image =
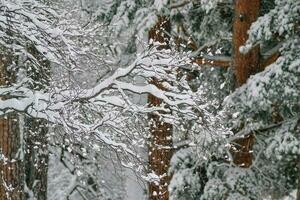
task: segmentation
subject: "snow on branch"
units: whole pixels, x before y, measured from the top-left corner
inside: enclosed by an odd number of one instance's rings
[[[148,84],[147,80],[149,76],[144,73],[140,73],[142,68],[149,67],[149,71],[152,75],[151,69],[158,71],[158,76],[169,77],[170,81],[175,81],[176,76],[171,76],[169,66],[176,66],[185,65],[186,63],[179,59],[172,56],[167,57],[166,52],[163,54],[157,53],[153,47],[149,52],[139,55],[137,59],[129,66],[122,68],[118,68],[115,72],[98,82],[95,86],[88,89],[59,89],[47,91],[40,91],[31,89],[27,87],[28,80],[24,80],[24,82],[5,87],[5,86],[0,87],[0,115],[4,115],[16,111],[25,113],[35,118],[45,119],[52,123],[64,126],[70,132],[82,132],[96,134],[99,139],[110,146],[123,149],[127,149],[123,143],[118,143],[109,137],[105,136],[105,132],[99,130],[98,127],[118,127],[118,124],[114,124],[112,120],[107,120],[102,125],[96,126],[97,122],[90,122],[94,125],[87,126],[86,122],[80,122],[80,106],[95,107],[94,113],[99,113],[106,112],[106,110],[127,110],[130,108],[129,112],[139,113],[156,112],[160,110],[165,112],[171,109],[175,112],[182,113],[193,113],[192,108],[196,105],[191,94],[187,91],[183,91],[179,89],[180,85],[174,85],[169,87],[168,91],[163,90],[156,86]],[[157,107],[150,108],[146,105],[140,105],[130,102],[125,99],[131,94],[151,94],[157,97],[163,101],[164,105],[168,105],[168,109],[162,105]],[[131,75],[144,77],[144,83],[135,83],[127,78]],[[77,119],[71,113],[73,112],[77,113]],[[133,154],[130,150],[126,150],[128,153]]]

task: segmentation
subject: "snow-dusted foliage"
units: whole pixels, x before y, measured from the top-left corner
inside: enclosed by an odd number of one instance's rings
[[[259,43],[263,48],[273,46],[280,42],[281,47],[279,49],[280,55],[276,62],[266,67],[264,71],[253,76],[248,79],[247,83],[239,88],[225,100],[226,109],[233,114],[230,122],[232,128],[241,130],[234,137],[243,137],[250,134],[255,134],[254,155],[254,162],[248,171],[253,174],[249,180],[256,184],[247,184],[244,186],[250,189],[254,192],[249,191],[244,193],[232,188],[225,193],[231,194],[239,193],[251,199],[255,196],[254,194],[258,195],[255,199],[260,198],[263,192],[267,191],[276,198],[283,196],[296,188],[297,166],[299,155],[299,126],[300,78],[299,35],[299,28],[297,24],[300,22],[299,1],[285,1],[280,0],[275,2],[274,7],[256,21],[252,26],[249,32],[249,39],[243,48],[239,49],[245,52],[255,44]],[[228,173],[223,175],[229,177]]]
[[[185,37],[192,37],[197,43],[199,47],[198,53],[203,52],[204,48],[208,52],[214,54],[218,52],[222,51],[222,54],[230,54],[232,35],[231,30],[232,26],[231,26],[233,18],[233,2],[230,0],[198,0],[194,1],[186,1],[189,2],[185,6],[181,6],[178,8],[170,10],[170,16],[178,26],[184,27],[185,31],[184,32]],[[182,4],[176,2],[174,6]]]
[[[251,30],[249,33],[249,38],[247,42],[246,41],[246,46],[241,49],[249,48],[253,45],[257,43],[263,43],[269,41],[271,41],[275,39],[280,41],[281,39],[285,40],[289,40],[293,38],[299,33],[299,27],[297,23],[300,19],[299,15],[300,9],[300,5],[299,1],[291,0],[275,0],[274,4],[275,4],[273,8],[267,13],[259,18],[256,22],[252,24]]]
[[[186,155],[183,160],[175,162],[173,168],[184,161],[192,164],[175,172],[170,189],[174,199],[179,199],[178,194],[193,194],[200,190],[188,191],[191,186],[196,185],[206,180],[202,190],[198,197],[202,199],[262,199],[267,197],[275,199],[288,195],[297,188],[299,149],[299,117],[300,87],[299,37],[300,5],[298,0],[280,0],[272,2],[263,1],[261,16],[253,23],[249,32],[249,38],[244,47],[239,48],[241,52],[246,53],[254,46],[259,44],[264,54],[269,56],[279,51],[279,58],[273,63],[266,67],[264,71],[250,77],[246,83],[225,99],[222,113],[230,115],[224,118],[223,123],[233,130],[239,130],[234,136],[227,135],[227,142],[252,134],[255,136],[253,151],[253,165],[247,169],[237,167],[232,163],[231,154],[226,150],[229,145],[221,142],[216,149],[209,151],[212,156],[219,148],[225,154],[217,156],[217,160],[212,160],[205,165],[206,173],[204,180],[194,175],[193,179],[187,179],[183,174],[190,169],[194,169],[201,165],[204,159],[200,157]],[[197,159],[198,163],[189,158]],[[186,192],[182,189],[185,184]],[[189,182],[185,180],[191,180],[196,182]],[[222,20],[217,20],[220,25]],[[184,181],[177,183],[179,179]],[[197,147],[201,143],[196,143]]]
[[[205,167],[201,167],[201,164],[195,162],[198,162],[194,159],[195,153],[192,148],[181,150],[172,158],[170,172],[174,174],[171,182],[169,187],[171,195],[171,199],[198,199],[203,190],[206,181],[206,174]]]

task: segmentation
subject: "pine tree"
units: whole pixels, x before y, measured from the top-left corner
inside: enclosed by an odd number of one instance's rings
[[[232,2],[222,1],[211,1],[210,7],[199,2],[198,6],[201,14],[201,9],[206,10],[203,17],[199,21],[203,29],[205,24],[211,25],[215,20],[225,36],[228,30],[221,22],[232,17],[230,13],[235,12],[233,31],[233,44],[228,43],[216,42],[215,46],[224,45],[223,52],[227,55],[226,48],[233,48],[234,56],[230,62],[234,66],[238,88],[225,101],[225,107],[223,111],[230,113],[228,126],[235,134],[222,141],[215,150],[211,151],[212,156],[205,156],[207,160],[193,165],[195,169],[203,167],[201,163],[205,163],[206,176],[199,176],[199,180],[208,180],[204,182],[187,182],[186,188],[192,188],[192,184],[201,184],[205,189],[197,191],[201,199],[262,199],[266,193],[273,198],[281,197],[296,189],[298,154],[298,137],[296,133],[299,132],[299,86],[299,57],[297,53],[299,42],[299,30],[298,26],[299,20],[299,1],[262,1],[260,6],[260,1],[235,1],[235,10],[228,9],[228,16],[222,19],[215,17],[208,24],[206,19],[224,9],[228,5],[233,5]],[[210,36],[205,34],[209,27],[200,31],[199,37],[205,41],[221,31],[215,31]],[[171,181],[173,193],[177,195],[182,192],[181,187],[176,188],[176,184]],[[175,168],[174,178],[183,173],[185,169]],[[199,62],[205,64],[205,54]],[[226,154],[228,145],[232,154]],[[226,140],[233,143],[226,145]],[[174,165],[181,162],[174,160]],[[245,168],[241,170],[238,166]]]

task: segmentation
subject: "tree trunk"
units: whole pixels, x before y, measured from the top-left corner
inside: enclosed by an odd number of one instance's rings
[[[4,156],[4,160],[1,160],[0,167],[0,200],[21,200],[25,198],[34,197],[35,199],[42,200],[47,199],[47,179],[48,163],[47,140],[46,136],[47,132],[47,123],[45,120],[35,119],[24,115],[24,123],[20,124],[19,114],[14,113],[0,118],[0,148]],[[42,60],[35,49],[31,47],[28,51],[44,64],[45,69],[37,69],[40,71],[34,72],[26,72],[30,77],[37,82],[31,85],[32,89],[39,90],[44,89],[48,81],[45,81],[49,74],[49,61],[42,61]],[[15,82],[16,78],[14,73],[8,73],[7,68],[12,62],[8,60],[9,56],[0,56],[2,62],[0,64],[0,85],[5,86]],[[24,187],[26,183],[26,193]]]
[[[248,31],[252,23],[257,20],[259,14],[260,6],[260,0],[250,0],[252,1],[244,0],[235,0],[235,15],[233,27],[233,47],[234,51],[233,58],[233,63],[238,87],[245,83],[250,76],[257,73],[257,72],[261,71],[260,66],[260,50],[258,46],[253,48],[251,51],[246,54],[242,54],[239,50],[240,46],[244,45],[248,38]],[[243,167],[249,167],[252,163],[252,159],[253,157],[251,151],[253,145],[254,139],[253,135],[245,138],[239,139],[234,141],[237,150],[233,154],[233,162],[237,165]]]
[[[19,117],[17,113],[12,113],[7,115],[0,117],[0,173],[0,200],[21,200],[24,198],[23,187],[24,178],[22,156],[23,158],[23,151],[21,142],[23,138],[21,137],[19,123]],[[9,60],[10,56],[0,55],[0,86],[10,85],[14,79],[12,74],[7,73],[7,68],[11,62]]]
[[[244,0],[235,0],[235,15],[233,29],[233,46],[234,50],[233,61],[238,87],[245,83],[250,76],[251,75],[255,74],[260,71],[260,51],[258,46],[254,48],[246,54],[240,53],[239,48],[244,45],[248,38],[248,32],[252,23],[256,21],[258,17],[260,8],[260,0],[250,0],[252,1]]]
[[[159,115],[153,114],[149,114],[150,125],[150,129],[149,152],[149,163],[150,171],[160,177],[159,181],[151,182],[149,184],[149,200],[168,200],[169,198],[168,186],[171,178],[168,174],[169,167],[171,158],[173,154],[172,149],[172,125],[167,123],[163,123]],[[159,17],[157,24],[149,31],[149,40],[162,43],[164,44],[160,46],[159,45],[158,49],[165,49],[169,48],[169,37],[163,31],[170,32],[171,27],[170,22],[167,18],[163,17]],[[162,102],[160,99],[152,95],[148,95],[148,102],[150,106],[159,106]],[[164,89],[160,82],[154,77],[150,83],[151,84],[155,84],[159,89]]]
[[[32,117],[25,116],[24,123],[24,136],[26,141],[25,150],[25,179],[26,185],[29,191],[27,195],[35,198],[39,200],[47,200],[47,185],[48,163],[49,156],[48,151],[48,144],[47,139],[48,127],[47,121],[42,119],[36,119]],[[34,82],[30,87],[35,90],[45,90],[47,85],[49,84],[50,68],[50,62],[44,59],[39,53],[34,46],[30,46],[28,50],[39,62],[42,66],[38,68],[32,67],[33,70],[27,72],[27,76],[29,76]]]
[[[48,162],[49,158],[48,149],[47,139],[46,134],[48,133],[47,122],[44,120],[25,117],[24,132],[26,136],[26,145],[25,162],[24,160],[25,168],[25,177],[26,185],[32,194],[27,194],[28,196],[32,195],[39,200],[47,200],[47,184]]]

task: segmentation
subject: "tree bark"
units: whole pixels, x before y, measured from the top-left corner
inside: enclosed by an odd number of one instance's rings
[[[48,163],[47,140],[46,136],[47,130],[47,123],[45,120],[35,119],[24,115],[24,123],[20,124],[20,117],[16,112],[0,118],[0,148],[1,149],[5,159],[0,161],[0,200],[21,200],[32,196],[37,199],[42,200],[47,199],[47,179]],[[44,64],[45,69],[37,69],[40,71],[32,73],[27,73],[31,78],[37,82],[31,85],[32,89],[40,90],[45,88],[46,81],[44,81],[49,74],[49,62],[42,59],[32,47],[28,51]],[[1,55],[0,72],[0,86],[8,86],[16,81],[15,73],[9,73],[6,68],[13,62],[8,59],[12,57],[10,56]],[[27,194],[25,191],[24,184],[26,184],[26,191],[29,190]]]
[[[245,44],[248,38],[248,31],[252,23],[257,20],[259,14],[260,6],[260,0],[250,0],[252,1],[244,0],[235,0],[235,15],[233,27],[233,64],[238,87],[245,83],[250,76],[251,75],[255,74],[261,70],[259,60],[260,62],[260,51],[259,46],[255,47],[246,54],[242,54],[239,50],[240,47]],[[254,138],[251,134],[250,136],[234,141],[236,150],[233,153],[233,162],[237,165],[243,167],[247,167],[251,166],[253,157],[251,151],[254,142]]]
[[[29,118],[25,117],[24,132],[26,136],[26,141],[25,162],[24,160],[25,168],[25,179],[27,188],[31,191],[34,197],[39,200],[47,200],[47,185],[48,163],[49,157],[48,150],[48,146],[46,134],[48,133],[47,123],[45,120]]]
[[[159,115],[155,114],[149,114],[150,126],[149,153],[149,165],[150,171],[160,177],[159,181],[151,182],[149,184],[149,200],[168,200],[169,198],[168,186],[171,178],[168,174],[169,167],[171,158],[173,154],[172,147],[172,125],[167,123],[162,122]],[[169,49],[169,37],[163,32],[170,32],[171,26],[169,19],[165,17],[159,17],[157,24],[149,31],[149,40],[162,43],[157,49]],[[150,106],[158,106],[163,102],[158,98],[152,95],[148,95],[148,102]],[[163,90],[165,89],[159,81],[154,77],[150,83],[154,85]]]
[[[260,53],[259,46],[255,47],[246,54],[242,54],[239,50],[240,47],[244,45],[248,38],[248,31],[252,23],[256,21],[258,17],[260,8],[260,0],[250,0],[252,1],[244,0],[235,0],[235,15],[233,27],[233,46],[234,52],[233,59],[233,63],[238,86],[240,86],[245,83],[250,76],[251,75],[255,74],[260,71],[259,63],[260,59]]]
[[[47,137],[48,129],[48,124],[46,120],[39,119],[35,119],[31,117],[25,115],[24,124],[24,136],[26,141],[25,150],[25,179],[26,185],[29,190],[32,194],[26,194],[29,195],[33,195],[35,199],[42,200],[47,200],[47,186],[48,162],[49,158]],[[34,81],[30,88],[37,90],[45,90],[47,85],[49,84],[50,68],[50,63],[41,56],[34,46],[30,46],[28,50],[39,62],[42,66],[36,70],[33,66],[34,71],[27,72],[27,76],[29,76]]]
[[[12,113],[0,117],[0,181],[0,200],[22,200],[24,197],[23,189],[24,187],[23,183],[24,178],[23,167],[23,151],[21,142],[22,140],[20,132],[19,121],[19,117],[17,113]],[[0,55],[0,86],[4,86],[12,84],[13,79],[13,75],[8,73],[7,68],[10,64],[10,55]]]

